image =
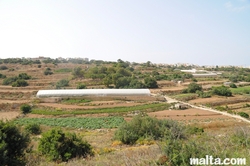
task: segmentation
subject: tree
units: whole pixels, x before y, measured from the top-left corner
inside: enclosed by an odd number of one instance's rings
[[[118,78],[115,84],[115,87],[118,88],[127,88],[129,85],[131,81],[131,78],[127,77],[122,77]]]
[[[111,76],[107,75],[104,79],[103,77],[103,84],[107,87],[111,86],[109,85],[112,84],[112,80]]]
[[[0,121],[0,157],[1,165],[15,166],[18,165],[25,165],[25,161],[24,154],[26,148],[27,148],[30,141],[29,136],[26,134],[21,133],[19,129],[12,123],[10,122],[6,122]]]
[[[139,81],[136,79],[132,79],[129,85],[129,88],[133,88],[137,89],[146,88],[145,84],[144,84],[140,81]]]
[[[84,72],[81,67],[76,67],[78,68],[74,68],[72,72],[72,74],[74,77],[75,78],[82,78],[84,76]]]
[[[158,88],[158,85],[156,79],[151,77],[147,77],[144,79],[144,83],[147,88]]]

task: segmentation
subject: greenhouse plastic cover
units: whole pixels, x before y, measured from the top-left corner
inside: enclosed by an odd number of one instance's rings
[[[69,89],[65,90],[40,90],[38,91],[36,96],[39,98],[40,97],[58,97],[81,96],[87,96],[91,95],[98,96],[114,96],[118,95],[120,96],[122,95],[126,96],[131,95],[150,95],[150,90],[148,89]]]

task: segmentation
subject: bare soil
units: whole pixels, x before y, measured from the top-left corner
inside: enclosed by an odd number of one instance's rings
[[[11,120],[16,118],[22,113],[15,111],[10,111],[6,112],[0,112],[0,120],[4,120],[3,121],[7,120]]]
[[[184,110],[168,110],[153,112],[148,113],[149,116],[152,116],[161,119],[166,119],[183,120],[190,120],[194,119],[199,120],[210,119],[219,119],[217,118],[224,119],[228,119],[230,118],[226,116],[221,114],[208,111],[192,108]]]

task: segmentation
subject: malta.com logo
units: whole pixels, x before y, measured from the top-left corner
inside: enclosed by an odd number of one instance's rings
[[[223,159],[219,158],[215,158],[212,156],[206,155],[205,158],[190,158],[190,165],[219,165],[246,165],[246,158],[227,158]]]

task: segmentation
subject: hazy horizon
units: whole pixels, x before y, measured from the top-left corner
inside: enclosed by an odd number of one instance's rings
[[[44,0],[40,1],[24,0],[0,0],[0,58],[33,57],[41,56],[55,58],[61,57],[66,58],[70,58],[77,57],[108,61],[116,61],[119,59],[132,62],[145,62],[173,64],[180,63],[186,63],[200,65],[233,65],[250,66],[250,62],[246,61],[250,58],[250,0],[237,0],[233,1],[225,0],[197,1],[191,0],[187,1],[183,0],[172,1],[168,0],[145,1],[139,0],[134,1],[108,0],[104,1],[96,0],[68,1]]]

